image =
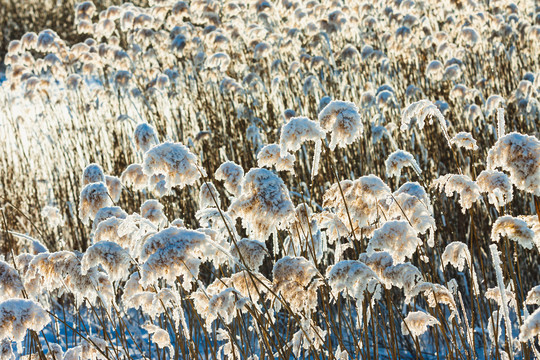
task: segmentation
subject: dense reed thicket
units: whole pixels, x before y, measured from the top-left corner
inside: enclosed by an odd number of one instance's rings
[[[127,3],[103,9],[88,1],[74,5],[72,16],[81,43],[59,35],[52,26],[11,39],[5,59],[7,80],[0,87],[0,231],[0,358],[10,359],[25,356],[56,359],[267,359],[413,359],[540,359],[540,277],[537,270],[540,247],[540,9],[534,1],[306,1],[153,1],[142,7]]]
[[[60,1],[44,0],[35,1],[31,0],[0,0],[0,71],[3,71],[3,59],[7,52],[7,48],[10,40],[19,38],[27,32],[31,31],[38,32],[44,29],[49,28],[53,29],[64,39],[73,43],[78,41],[82,41],[87,37],[78,33],[74,19],[74,9],[78,2],[73,0],[64,0]],[[118,5],[123,2],[119,0],[96,0],[94,3],[99,10],[103,10],[112,5]],[[132,3],[139,6],[146,6],[149,2],[142,0],[137,0]]]

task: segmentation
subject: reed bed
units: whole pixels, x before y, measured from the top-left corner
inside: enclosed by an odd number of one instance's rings
[[[5,57],[6,79],[0,86],[0,343],[0,359],[338,359],[540,359],[540,277],[538,273],[540,242],[540,9],[534,1],[306,1],[153,1],[139,6],[129,3],[106,6],[88,1],[74,4],[70,16],[78,35],[60,37],[52,26],[11,39]]]

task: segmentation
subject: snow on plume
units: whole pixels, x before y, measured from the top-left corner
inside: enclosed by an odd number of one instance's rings
[[[422,242],[417,236],[416,232],[407,221],[388,221],[383,224],[382,227],[374,231],[373,236],[368,244],[367,251],[368,254],[372,254],[376,249],[386,251],[392,256],[395,263],[400,263],[405,261],[405,258],[412,258],[412,256],[416,251],[417,248]]]
[[[268,239],[269,235],[278,229],[284,229],[292,219],[294,212],[294,207],[290,199],[288,191],[282,179],[272,172],[266,169],[256,168],[252,168],[246,175],[243,182],[242,192],[230,205],[229,211],[233,217],[241,217],[243,225],[246,229],[251,229],[253,234],[252,238],[260,240],[264,240]]]
[[[304,142],[309,141],[315,141],[315,150],[312,168],[312,178],[318,173],[318,169],[322,144],[322,140],[327,136],[320,126],[319,123],[311,120],[306,117],[292,117],[288,123],[281,128],[280,143],[280,148],[281,150],[280,157],[284,158],[287,157],[289,151],[294,152],[299,150]]]
[[[488,151],[487,164],[489,169],[501,168],[510,173],[510,180],[518,189],[540,196],[540,141],[535,137],[513,132],[500,138],[492,148]]]
[[[79,211],[79,215],[82,221],[85,225],[89,225],[89,219],[93,219],[101,208],[107,207],[111,205],[111,201],[106,185],[102,182],[98,182],[96,183],[90,183],[83,188],[80,195]]]
[[[336,146],[343,148],[353,143],[363,133],[363,125],[356,105],[350,102],[342,101],[332,101],[322,109],[318,116],[319,122],[322,129],[325,133],[331,132],[331,140],[329,146],[331,150],[334,150]]]
[[[21,344],[26,334],[27,330],[31,330],[39,332],[51,321],[46,311],[37,303],[31,300],[21,299],[10,299],[0,303],[0,339],[9,339]]]
[[[434,317],[422,311],[417,311],[413,312],[409,312],[407,316],[404,320],[402,324],[402,331],[404,335],[410,334],[414,336],[419,336],[426,332],[429,326],[440,325],[440,322]]]
[[[144,174],[150,176],[160,174],[165,176],[168,187],[172,187],[179,186],[181,189],[187,185],[193,185],[202,175],[206,176],[205,170],[199,167],[200,171],[198,170],[197,157],[185,146],[179,143],[165,142],[155,146],[146,152],[144,156],[143,167]]]
[[[401,174],[403,167],[408,166],[412,167],[417,174],[421,174],[421,170],[412,154],[406,151],[402,150],[398,150],[390,154],[385,162],[387,176],[395,176],[399,178]]]
[[[224,181],[224,185],[226,190],[233,195],[238,196],[241,191],[241,186],[242,180],[244,176],[244,172],[243,168],[239,165],[231,161],[228,161],[221,164],[215,173],[216,180]]]

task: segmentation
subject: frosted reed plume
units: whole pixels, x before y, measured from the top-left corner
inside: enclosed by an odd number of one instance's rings
[[[537,266],[540,237],[539,149],[540,77],[537,58],[540,35],[538,12],[533,1],[487,2],[232,1],[152,1],[17,2],[0,0],[0,56],[0,135],[0,306],[6,310],[0,323],[1,359],[247,359],[418,359],[540,359],[537,343],[540,295]]]

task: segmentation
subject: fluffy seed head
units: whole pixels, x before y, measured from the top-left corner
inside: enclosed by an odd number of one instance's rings
[[[369,241],[367,249],[368,254],[372,253],[377,249],[387,251],[392,257],[395,263],[399,263],[404,262],[405,258],[412,258],[412,256],[416,251],[417,246],[421,244],[421,240],[417,237],[416,232],[409,224],[407,221],[388,221],[380,228],[374,231],[372,239]]]
[[[398,150],[391,153],[385,162],[387,176],[395,176],[399,178],[401,174],[403,167],[408,166],[413,168],[417,174],[421,174],[421,170],[412,154],[406,151],[402,150]]]
[[[105,175],[105,182],[109,193],[111,197],[113,202],[115,202],[115,203],[119,201],[122,189],[122,184],[120,179],[116,177],[107,175],[106,177]]]
[[[129,275],[129,266],[131,262],[128,252],[115,242],[109,241],[99,241],[88,248],[84,254],[81,261],[81,269],[84,276],[92,266],[102,265],[112,281],[126,279]]]
[[[22,297],[22,292],[24,288],[23,284],[18,272],[11,266],[7,263],[0,260],[0,301],[6,300],[10,298],[15,298]]]
[[[289,151],[294,152],[300,149],[303,142],[310,141],[320,141],[320,139],[324,139],[326,135],[324,131],[320,127],[319,123],[311,120],[306,117],[292,117],[287,124],[284,125],[281,129],[280,141],[281,157],[285,157]]]
[[[404,131],[407,130],[411,125],[414,119],[417,122],[419,129],[423,129],[425,124],[425,120],[428,116],[430,117],[429,122],[432,123],[434,116],[438,120],[441,126],[442,131],[448,143],[450,144],[450,139],[448,133],[446,121],[443,115],[439,109],[433,103],[428,100],[421,100],[411,104],[403,111],[400,130]]]
[[[61,210],[56,207],[50,206],[46,206],[41,210],[41,215],[47,219],[48,223],[51,227],[55,227],[64,225],[64,220],[62,215],[60,211]]]
[[[242,188],[242,194],[231,203],[229,210],[234,216],[241,217],[245,228],[251,228],[253,232],[253,237],[262,240],[266,240],[273,231],[280,229],[285,228],[292,219],[291,218],[294,213],[294,207],[290,199],[288,191],[283,181],[279,177],[269,170],[258,168],[253,168],[246,174]]]
[[[269,144],[262,148],[261,150],[257,155],[257,163],[259,167],[266,167],[270,168],[274,165],[277,171],[287,171],[294,172],[294,163],[296,159],[295,155],[286,152],[283,157],[280,146],[276,144]]]
[[[326,133],[331,132],[331,140],[329,146],[332,151],[337,146],[343,148],[352,143],[363,133],[363,125],[356,105],[350,102],[342,101],[332,101],[327,105],[325,106],[318,116],[319,122],[322,129]]]
[[[204,209],[208,207],[221,207],[221,202],[219,194],[213,183],[209,182],[204,182],[200,189],[199,196],[199,208]]]
[[[136,128],[134,132],[134,139],[136,146],[138,150],[143,152],[143,153],[147,151],[151,148],[159,143],[154,127],[153,127],[147,123],[140,123]]]
[[[79,209],[79,215],[82,221],[85,225],[89,225],[89,219],[94,218],[100,209],[111,205],[111,202],[106,185],[102,182],[98,182],[96,183],[90,183],[84,187],[82,191],[81,190]]]
[[[146,201],[142,204],[140,209],[142,217],[143,217],[149,220],[154,224],[159,227],[163,227],[167,223],[167,219],[163,211],[164,207],[159,201],[151,199]]]
[[[470,150],[477,150],[478,148],[476,141],[472,136],[473,135],[467,132],[460,132],[454,136],[451,140],[450,143],[455,144],[459,147],[461,147]]]
[[[443,253],[442,258],[442,264],[444,268],[448,263],[452,265],[458,269],[458,271],[463,271],[464,267],[466,263],[471,264],[471,257],[470,252],[466,244],[461,242],[456,241],[447,245]]]
[[[530,229],[525,221],[511,216],[500,216],[493,225],[491,236],[492,241],[498,242],[501,236],[505,236],[517,242],[525,248],[530,249],[534,248],[535,242],[534,244],[535,235],[534,231]]]
[[[121,182],[128,186],[132,186],[136,190],[140,190],[147,186],[146,185],[148,181],[148,177],[143,171],[143,167],[139,164],[130,164],[124,171],[121,176]]]
[[[493,204],[498,209],[513,200],[513,188],[509,178],[506,174],[496,170],[483,170],[478,176],[476,182],[479,188],[482,193],[487,193],[489,203]]]
[[[206,176],[205,170],[197,166],[197,158],[194,154],[190,152],[188,148],[179,143],[165,142],[152,148],[146,152],[144,156],[143,171],[148,177],[156,174],[160,174],[164,175],[167,183],[170,187],[179,186],[182,188],[187,185],[193,185],[202,175]]]
[[[105,176],[103,171],[100,165],[94,163],[89,165],[84,169],[82,177],[82,182],[84,186],[90,184],[90,183],[105,182]]]
[[[540,334],[540,308],[538,308],[526,319],[520,329],[519,341],[526,342],[535,338]]]
[[[0,339],[10,339],[20,344],[24,339],[27,330],[32,330],[39,332],[51,321],[46,311],[37,303],[31,300],[19,299],[10,299],[0,303]]]
[[[434,317],[422,311],[417,311],[415,312],[409,312],[407,316],[404,320],[402,324],[402,331],[404,335],[410,334],[414,336],[419,336],[423,334],[428,330],[428,326],[440,325],[440,322]]]
[[[316,275],[317,271],[313,264],[303,257],[292,257],[286,256],[276,262],[273,268],[273,281],[275,292],[281,294],[284,299],[289,305],[293,311],[308,310],[313,309],[316,305],[317,296],[316,289],[320,283],[312,278]]]
[[[220,165],[220,167],[216,170],[215,175],[216,180],[220,180],[224,182],[225,189],[235,196],[239,195],[241,188],[241,183],[244,175],[244,171],[242,167],[231,161],[228,161]]]
[[[466,209],[471,208],[473,204],[480,198],[480,189],[476,183],[470,179],[470,177],[466,175],[450,174],[442,176],[435,180],[433,185],[437,187],[441,191],[444,189],[446,196],[451,197],[454,192],[458,192],[460,196],[459,202],[462,208],[462,212],[465,213]]]
[[[232,256],[233,256],[240,262],[244,261],[243,264],[247,267],[252,270],[258,270],[262,264],[265,256],[268,252],[265,243],[256,240],[252,240],[244,238],[239,241],[235,244],[232,244],[230,251]]]
[[[499,167],[510,173],[510,180],[518,189],[540,196],[540,141],[535,137],[514,132],[504,136],[498,140],[494,146],[489,150],[487,160],[488,168],[492,170]]]
[[[357,301],[363,299],[364,291],[368,290],[368,285],[377,283],[379,280],[377,275],[372,269],[362,262],[354,260],[343,260],[332,266],[327,269],[327,278],[333,294],[337,297],[339,293],[349,291]],[[373,287],[369,290],[373,291]]]

